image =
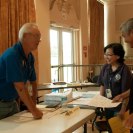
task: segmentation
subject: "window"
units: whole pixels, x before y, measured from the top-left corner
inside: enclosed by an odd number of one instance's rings
[[[72,64],[73,64],[73,58],[74,54],[73,49],[73,34],[72,30],[68,30],[60,28],[51,28],[50,31],[50,40],[51,56],[51,67],[52,65],[51,74],[52,82],[54,82],[60,80],[67,82],[69,82],[73,81],[73,68],[71,67],[64,67]]]

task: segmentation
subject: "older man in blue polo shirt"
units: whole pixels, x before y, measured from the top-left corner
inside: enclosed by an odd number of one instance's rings
[[[18,98],[20,98],[24,103],[32,114],[35,119],[37,119],[42,118],[43,114],[40,110],[36,108],[37,87],[36,79],[36,75],[34,67],[34,58],[31,52],[37,48],[39,44],[41,36],[41,34],[39,30],[37,25],[33,23],[25,23],[21,28],[19,32],[19,41],[10,48],[7,49],[0,57],[0,119],[10,116],[20,111],[19,110],[16,100]],[[26,84],[29,80],[32,86],[32,99],[28,92],[28,88],[27,88]]]

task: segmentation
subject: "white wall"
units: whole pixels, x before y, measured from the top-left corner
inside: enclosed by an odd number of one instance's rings
[[[36,21],[40,29],[42,37],[41,35],[41,38],[42,40],[38,49],[38,57],[39,67],[38,65],[39,73],[39,83],[50,82],[51,82],[51,78],[50,77],[51,73],[50,58],[50,50],[49,33],[50,19],[49,4],[49,0],[35,0],[36,12]]]
[[[113,42],[120,42],[120,37],[121,35],[120,30],[119,28],[122,23],[130,18],[132,18],[133,16],[133,0],[98,0],[101,1],[104,5],[104,46],[105,46],[110,43]],[[123,44],[126,52],[126,56],[133,56],[133,49],[129,48],[129,47],[127,44]]]
[[[120,2],[116,4],[116,30],[118,34],[117,37],[119,35],[120,37],[121,32],[120,34],[119,28],[122,22],[123,22],[130,18],[133,18],[133,0],[131,1],[132,0],[128,0],[124,2],[121,2],[120,4]],[[128,56],[133,56],[133,49],[131,48],[130,47],[128,44],[124,43],[124,42],[123,40],[123,45],[125,49],[126,53],[125,55]]]

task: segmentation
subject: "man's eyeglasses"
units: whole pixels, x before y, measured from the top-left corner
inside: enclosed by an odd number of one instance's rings
[[[35,39],[33,40],[40,42],[41,40],[41,35],[39,34],[28,33],[31,35],[33,35],[31,36]]]

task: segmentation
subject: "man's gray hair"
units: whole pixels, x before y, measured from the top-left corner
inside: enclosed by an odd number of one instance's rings
[[[129,19],[120,25],[120,30],[122,33],[126,33],[129,34],[133,29],[133,18],[131,18]]]
[[[26,23],[20,28],[19,33],[19,40],[22,41],[23,39],[23,35],[26,33],[32,33],[32,30],[35,28],[39,29],[38,28],[38,26],[34,23]]]

